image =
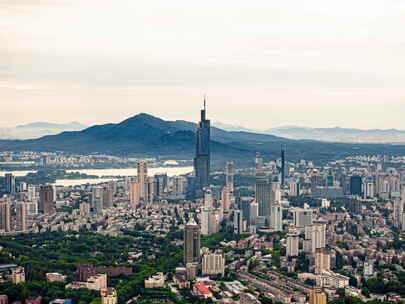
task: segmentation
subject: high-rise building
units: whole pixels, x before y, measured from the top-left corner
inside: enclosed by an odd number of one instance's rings
[[[394,226],[398,228],[401,228],[402,224],[402,215],[404,212],[404,204],[402,199],[396,198],[395,200],[394,198],[393,213],[393,218]]]
[[[234,215],[234,234],[239,235],[243,232],[243,220],[242,211],[240,210],[234,210],[233,217]]]
[[[234,188],[234,181],[235,169],[235,165],[234,161],[230,161],[226,163],[226,186],[229,188],[233,190]]]
[[[300,229],[305,227],[310,226],[313,224],[313,211],[308,209],[298,208],[294,208],[293,211],[293,215],[294,223],[295,227]]]
[[[202,211],[200,216],[201,220],[201,234],[204,235],[210,235],[219,231],[219,223],[217,217],[217,213],[211,208],[204,208]]]
[[[287,242],[286,253],[287,257],[294,257],[299,255],[299,237],[298,233],[294,230],[290,230],[288,234],[287,235]]]
[[[281,231],[283,230],[282,223],[282,215],[283,211],[281,206],[279,205],[273,205],[271,208],[270,224],[270,228],[274,231]]]
[[[251,197],[241,197],[240,201],[242,213],[243,220],[246,221],[247,225],[251,225],[251,204],[253,200],[253,198]]]
[[[354,195],[362,196],[362,178],[363,177],[355,175],[357,176],[351,176],[350,181],[350,192],[353,196]]]
[[[213,190],[209,188],[205,188],[204,191],[204,207],[207,208],[213,208],[214,202],[214,196],[212,191]]]
[[[285,159],[285,148],[286,147],[282,146],[281,151],[281,188],[284,188],[286,172]]]
[[[197,195],[201,197],[203,192],[203,189],[208,186],[209,182],[210,162],[210,120],[206,120],[206,104],[204,98],[204,107],[201,111],[201,117],[196,134],[196,155],[194,159],[195,183],[195,188]]]
[[[148,188],[147,181],[148,173],[147,168],[147,164],[145,160],[140,160],[138,161],[137,172],[138,184],[140,201],[144,203],[150,202],[149,201]]]
[[[0,295],[0,304],[8,304],[8,296],[6,295]]]
[[[27,231],[28,226],[27,222],[28,208],[27,203],[23,202],[17,202],[16,205],[16,231],[18,231],[22,232]]]
[[[375,194],[375,186],[373,177],[369,176],[370,177],[365,178],[363,185],[363,191],[364,197],[365,199],[370,198],[374,198]]]
[[[315,252],[315,274],[321,274],[326,271],[330,271],[331,262],[330,261],[330,255],[329,251],[325,248],[317,248]]]
[[[10,201],[6,200],[7,201],[0,202],[0,230],[4,232],[10,232],[11,230],[11,205]]]
[[[165,193],[168,186],[168,177],[166,173],[161,173],[163,174],[156,174],[154,177],[156,184],[156,196],[159,197],[160,197]],[[188,180],[187,183],[188,185]],[[186,178],[187,180],[187,177]]]
[[[52,185],[42,185],[40,188],[40,198],[38,208],[40,213],[47,214],[51,214],[55,212],[55,204],[54,193],[54,189]]]
[[[250,219],[249,224],[251,225],[255,225],[258,215],[258,205],[256,201],[254,201],[250,203]]]
[[[103,205],[103,187],[99,186],[96,186],[92,188],[91,205],[92,208],[94,213],[96,214],[100,214],[102,213]]]
[[[205,275],[219,275],[223,276],[225,271],[225,259],[222,253],[218,252],[213,252],[215,253],[208,253],[203,255],[202,260],[202,274]]]
[[[200,263],[200,228],[193,218],[190,218],[189,222],[186,224],[184,232],[184,264],[186,265],[189,263]]]
[[[9,195],[15,194],[16,189],[15,178],[12,173],[6,173],[4,179],[4,186],[6,194],[11,194]]]
[[[133,181],[131,181],[130,184],[129,191],[130,191],[129,195],[130,197],[130,201],[131,205],[136,206],[140,204],[140,192],[139,181],[137,180]]]
[[[325,248],[326,246],[326,224],[324,223],[318,222],[313,225],[309,226],[306,226],[305,229],[306,239],[310,239],[311,241],[311,253],[315,253],[316,249]]]
[[[360,201],[356,199],[350,199],[346,202],[345,207],[348,211],[350,214],[354,214],[357,215],[361,213],[362,209],[362,205]]]
[[[264,175],[266,174],[259,173],[257,174],[256,175],[256,191],[255,193],[256,197],[256,201],[258,205],[258,215],[267,217],[270,216],[271,205],[273,201],[273,190],[272,186],[271,177]]]
[[[310,292],[309,303],[310,304],[325,304],[327,303],[326,294],[322,292],[320,288],[313,288],[315,289]]]
[[[105,209],[113,207],[114,193],[114,187],[113,183],[109,183],[103,187],[103,200],[102,198],[103,204],[103,208],[105,208]]]

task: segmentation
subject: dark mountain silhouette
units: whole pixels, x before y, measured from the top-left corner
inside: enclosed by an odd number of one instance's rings
[[[104,153],[118,155],[172,158],[179,159],[190,159],[194,156],[195,146],[195,132],[197,124],[185,121],[166,121],[148,114],[142,113],[116,124],[111,123],[93,126],[81,131],[63,132],[56,135],[45,136],[37,139],[23,140],[0,140],[0,151],[10,150],[19,151],[23,150],[38,151],[62,151],[72,153]],[[353,154],[399,154],[405,152],[405,146],[366,144],[350,144],[303,140],[292,140],[270,135],[247,132],[227,131],[213,127],[211,131],[212,139],[211,145],[214,163],[221,166],[225,160],[233,159],[238,161],[240,165],[251,164],[256,153],[261,153],[265,158],[274,159],[279,156],[281,144],[287,144],[287,159],[296,160],[300,159],[323,160],[329,160],[341,158]]]

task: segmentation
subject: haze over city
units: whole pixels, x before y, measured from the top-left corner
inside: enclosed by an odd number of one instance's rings
[[[203,94],[208,94],[209,113],[212,120],[259,129],[263,129],[281,125],[301,125],[311,127],[395,128],[405,129],[403,117],[405,70],[405,2],[396,0],[380,1],[246,1],[206,1],[202,2],[178,1],[80,1],[68,0],[58,1],[2,0],[0,4],[0,64],[1,128],[36,121],[66,122],[76,120],[89,125],[120,121],[140,112],[149,113],[165,119],[197,121]]]

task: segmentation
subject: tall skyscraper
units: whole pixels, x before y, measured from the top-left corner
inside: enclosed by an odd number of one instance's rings
[[[149,201],[148,189],[147,178],[148,177],[147,164],[145,160],[139,160],[138,163],[137,169],[137,173],[139,188],[139,192],[140,200],[145,203]]]
[[[94,213],[99,214],[103,213],[102,212],[103,206],[103,187],[99,186],[96,186],[92,188],[91,205],[92,208]]]
[[[40,213],[49,214],[55,213],[54,187],[50,185],[42,185],[40,189],[40,199],[38,208]]]
[[[138,180],[136,180],[130,182],[129,193],[130,201],[131,205],[136,206],[140,204],[140,195],[139,191],[140,189]]]
[[[206,103],[204,98],[204,107],[201,111],[201,120],[198,127],[196,134],[196,155],[194,159],[194,163],[195,179],[196,186],[195,188],[197,196],[201,197],[203,192],[204,187],[208,186],[209,182],[210,162],[210,120],[206,120]]]
[[[258,215],[261,216],[270,216],[270,213],[271,205],[273,201],[273,192],[271,180],[271,177],[264,175],[266,174],[258,173],[256,176],[256,191],[255,193],[256,197],[256,201],[258,205]]]
[[[284,188],[285,180],[286,171],[285,160],[285,146],[282,145],[281,150],[281,188]]]
[[[6,200],[7,201],[0,202],[0,230],[4,232],[10,232],[11,230],[11,205],[10,201]]]
[[[234,189],[234,181],[235,169],[235,165],[234,161],[230,161],[226,163],[226,186],[232,190]]]
[[[242,211],[240,210],[234,210],[233,216],[234,222],[234,234],[239,235],[243,232],[243,218]]]
[[[9,195],[15,194],[16,187],[15,182],[15,178],[12,173],[6,173],[5,175],[4,182],[4,186],[6,194],[11,194]]]
[[[27,224],[27,220],[28,208],[27,203],[23,202],[17,202],[16,205],[16,231],[20,231],[22,232],[27,231],[28,226]]]
[[[187,265],[189,263],[200,263],[200,229],[198,225],[193,218],[190,218],[189,222],[186,224],[184,232],[184,265]]]
[[[361,196],[362,194],[362,180],[361,176],[351,176],[350,181],[350,192],[352,195],[356,195]]]

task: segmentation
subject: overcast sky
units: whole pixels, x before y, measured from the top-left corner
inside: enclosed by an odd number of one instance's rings
[[[65,122],[75,120],[88,124],[120,121],[139,112],[145,112],[167,119],[198,120],[203,94],[207,93],[208,115],[212,120],[255,128],[265,128],[283,125],[300,125],[316,127],[405,128],[405,0],[324,0],[206,1],[148,0],[0,0],[0,128],[35,121]]]

